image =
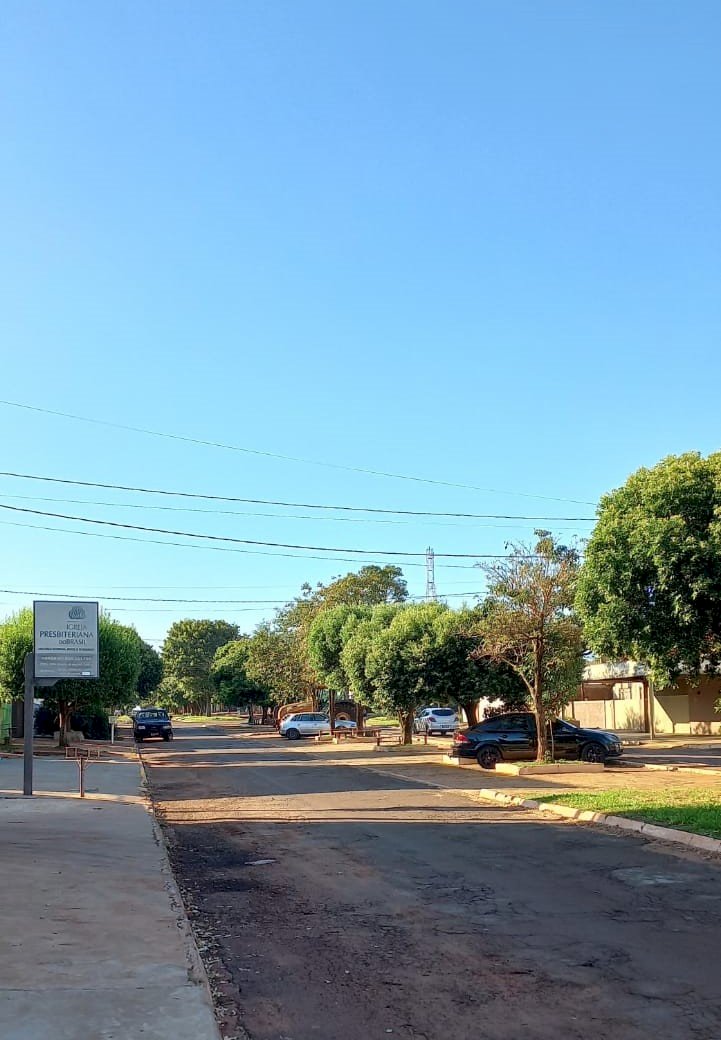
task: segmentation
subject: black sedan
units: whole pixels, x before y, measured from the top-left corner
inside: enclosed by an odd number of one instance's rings
[[[451,754],[463,758],[475,758],[483,769],[493,769],[499,761],[534,760],[537,756],[537,736],[535,716],[529,712],[517,712],[497,715],[455,735]],[[551,719],[550,724],[549,747],[556,759],[580,759],[584,761],[602,763],[608,759],[620,756],[623,749],[618,736],[613,733],[601,730],[581,728],[561,719]]]
[[[152,737],[159,737],[166,741],[173,740],[172,726],[170,718],[165,710],[152,708],[142,710],[133,715],[133,735],[135,740],[139,742]]]

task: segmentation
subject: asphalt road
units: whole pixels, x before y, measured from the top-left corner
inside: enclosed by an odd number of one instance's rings
[[[721,768],[721,746],[702,743],[688,745],[680,747],[658,747],[654,748],[630,747],[625,750],[623,758],[628,762],[649,764]]]
[[[634,836],[541,817],[524,810],[473,802],[460,792],[439,790],[384,774],[385,763],[367,765],[368,752],[348,753],[335,765],[311,743],[292,745],[266,733],[182,728],[172,745],[145,745],[143,753],[176,874],[209,970],[225,1036],[264,1040],[384,1040],[389,1037],[429,1040],[550,1040],[556,1038],[608,1040],[717,1040],[721,1035],[721,988],[718,970],[718,939],[721,927],[721,863]]]

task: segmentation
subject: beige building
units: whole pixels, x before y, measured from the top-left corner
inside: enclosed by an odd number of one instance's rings
[[[613,663],[594,662],[586,666],[578,697],[567,706],[565,714],[584,726],[603,728],[624,733],[651,733],[661,735],[707,735],[721,733],[721,714],[715,710],[715,704],[721,697],[721,676],[714,674],[692,679],[681,677],[674,686],[656,691],[649,677],[647,667],[639,662],[626,661]]]

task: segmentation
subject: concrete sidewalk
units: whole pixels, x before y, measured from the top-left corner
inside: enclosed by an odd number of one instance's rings
[[[139,765],[132,761],[91,762],[86,771],[86,799],[77,798],[77,765],[71,760],[35,759],[35,798],[25,798],[15,793],[22,789],[22,760],[0,758],[0,1037],[9,1040],[217,1040],[218,1033],[202,966],[161,844],[141,789]]]

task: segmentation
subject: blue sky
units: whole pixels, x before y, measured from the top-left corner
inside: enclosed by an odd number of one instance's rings
[[[98,419],[329,463],[319,466],[176,441],[0,406],[4,471],[244,497],[418,510],[588,516],[601,493],[670,452],[719,449],[721,148],[719,138],[721,13],[716,3],[616,2],[272,2],[5,2],[0,40],[2,398]],[[144,597],[284,600],[305,580],[322,581],[353,568],[348,562],[182,548],[40,530],[15,524],[94,530],[89,526],[0,510],[3,588],[94,597],[157,644],[174,617],[225,616],[247,629],[272,612],[272,604],[151,604]],[[395,520],[390,523],[295,518],[306,511],[230,505],[236,512],[283,512],[273,517],[157,511],[146,497],[0,478],[0,504],[232,537],[375,550],[493,553],[533,530],[533,522]],[[440,594],[478,591],[483,576],[438,558],[436,579]],[[354,466],[497,490],[455,488],[353,472]],[[414,595],[425,589],[421,558],[405,570]],[[546,525],[569,537],[589,531],[588,522]],[[2,593],[0,614],[30,600]]]

